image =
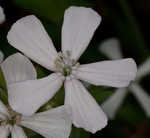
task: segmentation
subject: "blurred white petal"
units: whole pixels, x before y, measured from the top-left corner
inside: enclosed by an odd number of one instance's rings
[[[143,64],[139,66],[137,73],[136,79],[141,79],[141,77],[143,77],[147,75],[149,72],[150,74],[150,58],[148,58]]]
[[[4,53],[3,55],[2,51],[0,51],[0,64],[2,62],[4,58]]]
[[[45,112],[39,113],[29,117],[22,117],[22,121],[19,123],[23,126],[33,130],[38,133],[47,138],[68,138],[70,134],[71,130],[71,122],[70,111],[67,110],[69,109],[64,106],[62,106]]]
[[[10,106],[16,111],[24,115],[26,115],[28,116],[32,114],[37,111],[38,108],[44,104],[53,97],[55,93],[59,90],[62,85],[64,78],[64,77],[58,74],[54,73],[47,77],[37,80],[30,80],[18,83],[12,84],[8,86],[8,98]]]
[[[33,65],[28,58],[24,56],[19,53],[16,53],[16,54],[9,56],[1,65],[2,70],[4,74],[6,82],[7,82],[7,85],[14,83],[28,80],[32,80],[36,79],[37,76],[36,71]]]
[[[0,5],[0,24],[4,22],[5,20],[5,15],[2,7]]]
[[[52,41],[45,30],[39,19],[32,15],[31,15],[23,18],[22,18],[15,23],[14,24],[8,34],[7,39],[8,37],[8,42],[14,47],[22,52],[36,62],[48,69],[54,70],[55,69],[54,64],[54,62],[57,57],[57,53],[53,45]]]
[[[6,127],[8,126],[4,127],[5,126],[0,126],[0,138],[8,138],[9,134],[9,129]]]
[[[0,111],[0,121],[7,119],[6,118],[6,116],[2,113]]]
[[[6,107],[2,102],[0,99],[0,120],[3,119],[5,119],[6,115],[8,118],[9,114],[8,111]]]
[[[124,99],[127,93],[127,89],[123,88],[119,88],[121,89],[117,89],[113,94],[113,95],[108,98],[101,106],[105,113],[107,114],[110,119],[114,119],[115,116],[117,111],[123,102]]]
[[[92,84],[97,85],[103,85],[115,87],[123,87],[127,86],[130,82],[130,81],[135,79],[136,74],[137,70],[136,64],[133,59],[129,58],[129,59],[118,60],[110,61],[106,61],[94,63],[82,65],[79,66],[75,72],[74,70],[73,74],[78,78]]]
[[[64,54],[66,51],[70,51],[71,53],[71,58],[77,60],[78,60],[88,45],[95,31],[99,25],[101,21],[101,17],[93,10],[89,8],[82,7],[78,7],[72,6],[74,7],[71,7],[65,11],[63,27],[62,28],[62,50]]]
[[[100,130],[106,126],[107,124],[107,118],[106,116],[94,99],[79,81],[71,78],[71,79],[68,78],[65,82],[65,105],[68,105],[72,107],[72,117],[73,123],[76,127],[83,128],[86,130],[91,132],[94,133],[99,130]]]
[[[123,58],[122,53],[120,47],[120,43],[118,39],[114,38],[110,38],[105,40],[100,44],[99,51],[100,49],[100,51],[111,59],[119,59]]]
[[[27,137],[22,128],[18,126],[14,125],[12,128],[11,133],[12,138],[27,138]]]
[[[147,115],[148,116],[150,117],[150,97],[147,93],[147,92],[144,91],[142,87],[141,89],[141,86],[137,85],[139,84],[134,83],[129,87],[131,91],[137,99],[143,108],[145,112]]]

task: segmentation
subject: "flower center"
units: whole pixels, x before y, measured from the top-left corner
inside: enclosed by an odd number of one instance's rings
[[[71,56],[70,51],[66,51],[66,53],[65,54],[61,52],[58,53],[59,57],[56,59],[55,64],[58,71],[60,72],[65,76],[67,76],[71,75],[73,69],[76,69],[79,65],[80,64],[73,59],[71,59],[70,54]]]
[[[14,125],[20,122],[21,120],[21,114],[18,113],[13,110],[9,107],[8,106],[8,111],[10,116],[8,117],[7,115],[6,118],[7,119],[0,121],[0,126],[5,126],[9,124],[12,125]]]

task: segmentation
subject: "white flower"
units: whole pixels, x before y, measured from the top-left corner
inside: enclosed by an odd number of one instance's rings
[[[149,73],[150,73],[150,58],[148,58],[145,63],[142,64],[138,69],[136,78],[135,82],[134,82],[127,88],[121,88],[117,90],[116,91],[115,93],[102,104],[102,107],[103,109],[110,119],[114,119],[117,111],[123,102],[124,99],[128,92],[130,91],[137,99],[147,115],[148,116],[150,116],[150,97],[143,89],[139,84],[138,82],[145,76]],[[100,51],[104,53],[106,55],[111,59],[119,59],[123,58],[123,56],[120,48],[120,44],[119,40],[115,38],[111,38],[104,41],[100,46]]]
[[[0,24],[4,22],[5,20],[5,15],[2,7],[0,5]]]
[[[36,113],[31,116],[26,116],[23,114],[18,113],[14,110],[12,108],[10,102],[8,107],[7,107],[0,101],[0,138],[7,138],[10,133],[11,133],[12,138],[27,138],[27,137],[23,130],[21,126],[31,129],[35,131],[44,137],[49,138],[68,138],[71,130],[71,116],[69,107],[62,106],[54,109],[49,110],[44,112]],[[23,82],[28,80],[32,80],[36,79],[36,72],[32,64],[27,58],[22,55],[18,53],[7,58],[1,65],[2,69],[4,73],[8,88],[8,98],[11,99],[11,91],[8,87],[16,83]],[[23,100],[18,98],[21,96],[19,95],[23,93],[20,90],[20,94],[16,95],[13,96],[15,96],[15,100],[18,101]],[[30,99],[34,99],[34,95],[33,97],[27,97]],[[18,105],[18,106],[23,107],[24,105],[20,104],[22,105]],[[32,106],[32,104],[29,105]]]
[[[3,61],[4,57],[4,55],[2,51],[0,51],[0,63]]]
[[[33,15],[25,17],[21,19],[14,24],[9,32],[7,37],[10,44],[21,51],[30,58],[44,67],[55,72],[45,78],[35,81],[28,81],[21,83],[17,83],[8,88],[11,90],[11,98],[9,99],[15,110],[21,113],[28,113],[25,115],[30,115],[38,109],[42,105],[54,96],[58,89],[62,86],[64,81],[65,93],[65,105],[70,105],[72,108],[72,118],[73,124],[77,127],[85,128],[84,129],[93,133],[105,127],[107,123],[107,117],[93,98],[84,87],[78,79],[82,80],[95,85],[105,85],[117,87],[124,87],[128,85],[130,81],[135,78],[136,70],[136,66],[135,62],[131,59],[118,60],[114,61],[106,61],[94,63],[90,64],[80,65],[77,61],[82,54],[85,50],[89,43],[96,29],[99,25],[101,21],[101,18],[96,12],[89,8],[79,7],[71,7],[65,11],[64,22],[62,28],[62,52],[57,53],[53,45],[52,41],[46,32],[40,21]],[[19,95],[20,101],[16,101],[14,95]],[[34,99],[27,98],[35,94],[36,92],[36,97],[34,96]],[[24,105],[23,107],[19,107],[18,105]],[[24,90],[23,94],[19,93]],[[34,105],[30,106],[34,101]]]

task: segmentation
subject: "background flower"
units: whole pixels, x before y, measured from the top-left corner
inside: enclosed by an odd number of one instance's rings
[[[0,24],[4,22],[5,20],[5,15],[2,7],[0,5]]]
[[[147,75],[150,71],[150,59],[148,58],[143,64],[139,66],[139,68],[137,72],[137,76],[135,81],[127,88],[124,88],[116,90],[112,96],[105,101],[102,105],[103,110],[104,110],[111,119],[114,119],[116,113],[118,109],[121,105],[126,96],[128,91],[130,91],[137,99],[143,108],[148,117],[150,116],[150,107],[149,109],[150,103],[150,97],[143,89],[138,82],[143,77]],[[109,58],[114,59],[121,59],[123,56],[121,51],[120,46],[119,40],[115,38],[111,38],[104,41],[100,46],[100,51],[107,55]]]

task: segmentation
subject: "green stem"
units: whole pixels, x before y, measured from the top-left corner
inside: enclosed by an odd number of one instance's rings
[[[8,96],[6,91],[1,88],[0,89],[0,100],[2,100],[2,102],[6,105],[8,105]]]

